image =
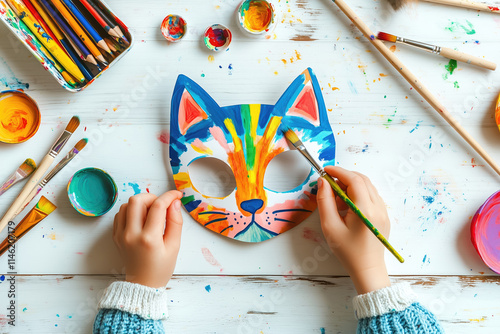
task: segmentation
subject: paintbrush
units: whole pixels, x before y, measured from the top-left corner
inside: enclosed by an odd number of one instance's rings
[[[8,177],[7,181],[0,187],[0,196],[13,186],[15,184],[22,180],[31,175],[36,168],[36,162],[31,159],[26,159],[23,163],[12,175]]]
[[[14,214],[16,216],[24,210],[24,209],[31,201],[51,180],[54,177],[87,145],[88,139],[84,138],[79,141],[68,153],[45,177],[31,192],[26,198],[24,202]]]
[[[363,34],[370,42],[387,60],[407,81],[436,111],[440,116],[444,118],[453,129],[488,163],[495,171],[500,176],[500,167],[495,161],[482,147],[463,127],[440,102],[432,93],[403,63],[382,41],[376,39],[369,27],[361,19],[343,0],[331,0],[352,22]]]
[[[476,2],[464,0],[423,0],[423,1],[441,4],[459,7],[477,10],[491,12],[496,13],[500,13],[500,10],[498,6],[493,6],[483,3]],[[397,10],[403,6],[411,2],[416,2],[413,0],[389,0],[389,2],[394,9]]]
[[[12,231],[10,225],[15,223],[11,221],[9,224],[9,233],[7,237],[0,245],[0,256],[4,254],[8,249],[40,222],[56,209],[56,206],[47,199],[42,196],[39,201],[35,206],[23,219]]]
[[[455,60],[485,68],[491,70],[496,70],[496,64],[490,61],[485,60],[465,53],[454,50],[450,48],[437,46],[413,40],[404,38],[394,35],[383,32],[379,32],[377,36],[378,39],[386,41],[393,43],[400,43],[412,46],[426,51],[432,53],[440,55],[446,58]]]
[[[293,145],[309,162],[315,171],[328,182],[334,191],[349,207],[362,221],[366,226],[382,243],[402,264],[404,261],[403,257],[397,252],[389,242],[358,208],[330,175],[326,173],[319,163],[312,157],[294,131],[285,126],[282,130],[285,136]]]
[[[23,188],[21,192],[7,211],[0,222],[0,232],[4,229],[8,222],[15,217],[14,213],[17,212],[27,197],[38,183],[50,166],[61,150],[70,138],[73,133],[78,127],[80,123],[80,120],[78,116],[73,116],[63,133],[59,137],[51,148],[29,180]]]

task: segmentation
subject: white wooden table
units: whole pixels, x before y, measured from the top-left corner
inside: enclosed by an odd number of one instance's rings
[[[495,333],[500,326],[500,279],[481,262],[470,241],[469,222],[480,205],[497,189],[499,179],[370,45],[329,0],[275,1],[280,15],[276,30],[266,39],[250,38],[238,30],[234,14],[238,0],[107,1],[134,33],[136,44],[128,55],[84,92],[75,95],[64,91],[5,27],[0,26],[0,89],[17,88],[19,84],[29,83],[28,92],[42,108],[42,124],[35,138],[21,145],[0,145],[0,180],[4,179],[28,156],[39,161],[73,114],[81,116],[82,124],[70,143],[86,136],[90,140],[86,150],[46,187],[45,194],[59,208],[17,244],[16,328],[7,324],[8,281],[0,282],[0,333],[90,333],[98,298],[109,282],[123,277],[122,264],[111,238],[112,219],[121,204],[137,191],[159,194],[174,187],[168,157],[168,146],[160,140],[169,130],[170,99],[177,74],[184,73],[200,83],[221,105],[248,103],[274,104],[295,77],[307,67],[312,67],[318,75],[336,137],[338,165],[368,174],[385,199],[392,219],[391,241],[407,260],[401,265],[388,254],[387,265],[395,282],[410,281],[425,305],[435,312],[448,333]],[[185,214],[182,245],[174,278],[170,284],[170,318],[165,324],[168,333],[353,333],[356,326],[351,301],[356,291],[335,257],[325,255],[318,216],[316,212],[307,221],[283,235],[261,244],[245,244],[214,235]],[[458,49],[499,62],[500,19],[498,15],[425,3],[394,13],[383,0],[372,1],[350,0],[349,5],[376,31],[380,30]],[[415,72],[495,158],[500,162],[499,132],[494,123],[494,102],[500,90],[500,74],[461,64],[451,76],[445,69],[448,60],[399,45],[394,52]],[[114,177],[119,187],[119,201],[111,212],[100,218],[85,218],[74,211],[66,195],[66,182],[77,169],[89,166],[104,168]],[[230,51],[213,55],[203,48],[200,37],[205,28],[212,23],[225,23],[235,32]],[[171,12],[181,14],[189,24],[187,36],[178,44],[167,44],[158,30],[162,18]],[[17,187],[0,198],[0,213],[5,211],[21,187]],[[0,258],[0,272],[7,272],[6,256]]]

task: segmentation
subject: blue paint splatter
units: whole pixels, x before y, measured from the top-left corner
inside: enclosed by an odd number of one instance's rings
[[[424,121],[417,121],[417,123],[413,129],[408,132],[412,133],[419,128],[420,124],[421,123]]]
[[[211,291],[211,287],[212,286],[208,285],[206,287],[205,285],[205,289],[209,294]]]
[[[428,204],[432,204],[435,200],[435,198],[431,196],[423,196],[423,198]]]
[[[27,310],[26,306],[25,309],[24,307],[22,311],[24,312],[28,311]]]
[[[233,68],[232,64],[229,64],[228,67],[228,75],[232,75],[232,72]]]
[[[326,333],[325,328],[320,328],[320,330],[321,334],[325,334]]]
[[[135,195],[140,194],[141,192],[141,190],[138,184],[136,183],[129,182],[128,185],[133,188],[134,194]]]
[[[29,89],[29,83],[24,83],[22,82],[18,79],[17,78],[14,73],[7,64],[7,63],[4,59],[0,58],[1,62],[0,63],[0,74],[4,77],[0,77],[0,83],[2,83],[5,87],[13,90],[22,89]]]
[[[421,262],[425,263],[427,256],[428,255],[424,255],[423,261]]]
[[[0,282],[3,282],[5,279],[5,275],[1,275],[0,278]]]
[[[348,84],[350,89],[353,94],[358,94],[358,92],[352,81],[349,81]]]

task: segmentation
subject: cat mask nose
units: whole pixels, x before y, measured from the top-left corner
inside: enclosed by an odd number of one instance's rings
[[[253,215],[254,214],[261,208],[262,208],[264,204],[263,200],[259,199],[250,199],[252,200],[248,200],[241,202],[240,206],[242,210],[243,210]]]

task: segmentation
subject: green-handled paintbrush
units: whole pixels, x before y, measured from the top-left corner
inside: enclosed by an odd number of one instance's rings
[[[335,192],[362,221],[368,228],[382,243],[402,264],[404,261],[403,257],[397,252],[389,242],[368,219],[352,201],[331,176],[325,172],[321,166],[309,153],[302,142],[298,137],[294,131],[286,127],[281,130],[284,132],[285,136],[293,145],[309,162],[316,171],[321,177],[325,178]]]

